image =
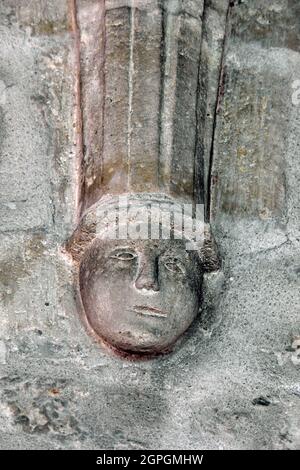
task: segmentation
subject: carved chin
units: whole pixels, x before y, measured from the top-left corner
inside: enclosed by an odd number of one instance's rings
[[[145,327],[145,331],[125,331],[118,333],[116,332],[113,336],[104,337],[102,332],[98,335],[105,343],[122,353],[123,352],[128,354],[151,355],[163,354],[170,351],[177,338],[166,341],[166,338],[163,339],[154,333],[148,332]]]
[[[192,305],[184,311],[176,309],[166,313],[162,310],[157,308],[145,309],[140,308],[135,310],[128,307],[125,303],[126,298],[121,308],[109,309],[105,309],[103,304],[96,303],[88,288],[86,291],[81,291],[82,302],[87,320],[89,325],[98,338],[114,349],[122,353],[145,356],[157,355],[166,353],[170,351],[178,339],[189,327],[197,315],[198,305]]]
[[[118,351],[129,354],[152,355],[164,354],[170,351],[178,339],[191,324],[196,314],[191,317],[179,325],[175,325],[171,318],[159,317],[132,318],[130,319],[126,318],[121,323],[119,319],[115,320],[112,311],[103,321],[103,316],[96,315],[91,306],[87,306],[87,302],[83,302],[85,305],[85,311],[89,325],[97,336],[108,345]]]

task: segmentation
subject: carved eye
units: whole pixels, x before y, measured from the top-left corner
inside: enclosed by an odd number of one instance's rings
[[[120,250],[116,251],[109,257],[115,259],[122,261],[131,261],[135,259],[137,255],[136,254],[135,252],[128,250]]]
[[[184,266],[182,262],[179,259],[175,258],[168,258],[164,263],[165,268],[169,271],[176,274],[185,274],[186,271]]]

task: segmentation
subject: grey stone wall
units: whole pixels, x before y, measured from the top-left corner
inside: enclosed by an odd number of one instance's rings
[[[76,177],[75,69],[76,57],[67,1],[58,0],[2,0],[0,7],[0,218],[0,448],[53,449],[300,449],[300,392],[299,369],[300,326],[299,183],[300,107],[292,104],[292,82],[300,77],[300,55],[299,7],[297,0],[233,1],[228,14],[223,1],[204,2],[202,45],[203,69],[201,76],[199,114],[203,136],[199,145],[206,162],[206,182],[211,168],[211,210],[213,228],[223,259],[224,285],[218,277],[207,279],[206,292],[207,304],[202,314],[173,353],[155,360],[136,362],[124,361],[107,353],[88,336],[77,314],[73,286],[72,265],[61,249],[63,242],[72,232],[75,223]]]

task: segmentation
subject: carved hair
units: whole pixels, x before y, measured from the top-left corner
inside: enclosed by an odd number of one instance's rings
[[[66,249],[71,255],[76,264],[80,262],[85,251],[96,238],[104,239],[107,238],[107,229],[109,229],[103,220],[103,214],[113,211],[118,203],[118,198],[114,196],[112,197],[108,196],[92,206],[83,216],[77,228],[72,236],[68,241],[66,245]],[[216,244],[208,224],[204,225],[204,236],[203,241],[198,251],[199,256],[202,262],[205,272],[211,272],[220,269],[220,261]],[[163,194],[144,194],[128,195],[128,207],[131,209],[138,209],[141,211],[147,211],[150,204],[156,203],[161,207],[168,208],[170,204],[181,207],[178,203],[178,201]],[[191,241],[185,232],[182,237],[187,241]]]

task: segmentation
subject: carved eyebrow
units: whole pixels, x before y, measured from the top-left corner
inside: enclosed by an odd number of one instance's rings
[[[112,250],[112,252],[123,251],[135,251],[134,249],[128,246],[123,246],[125,247],[117,247]]]
[[[176,263],[177,262],[185,263],[185,259],[179,256],[164,256],[162,257],[163,261],[168,261]]]
[[[163,253],[161,256],[161,257],[163,261],[170,260],[174,261],[175,262],[177,261],[185,263],[185,257],[182,256],[177,254],[172,255],[167,253]]]
[[[115,249],[109,254],[110,259],[111,258],[118,259],[122,260],[127,261],[131,260],[137,257],[137,255],[134,249],[129,248],[125,247],[120,247]],[[126,255],[130,255],[128,256],[126,258]],[[123,258],[122,256],[123,254]]]

